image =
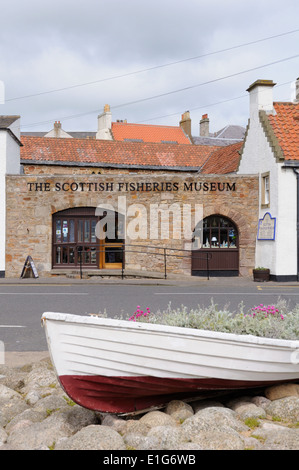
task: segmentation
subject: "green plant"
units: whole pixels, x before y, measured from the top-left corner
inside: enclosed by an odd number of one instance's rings
[[[69,398],[65,396],[63,396],[63,397],[69,406],[75,406],[76,404],[74,401]]]
[[[260,421],[259,423],[258,419],[254,418],[246,418],[244,422],[246,426],[247,426],[251,429],[254,429],[260,426]]]
[[[173,309],[170,302],[165,310],[159,310],[155,313],[151,312],[149,308],[142,310],[139,305],[136,311],[128,320],[141,322],[161,324],[172,326],[200,329],[239,334],[243,334],[273,338],[296,340],[299,338],[299,303],[291,310],[285,300],[279,300],[275,306],[271,305],[265,306],[261,304],[246,312],[243,304],[241,303],[236,312],[231,312],[226,305],[222,310],[212,300],[210,306],[206,307],[198,306],[197,308],[189,309],[183,305],[179,308]]]
[[[263,437],[259,435],[253,435],[252,433],[251,437],[256,439],[263,444],[265,443],[266,439]]]
[[[57,409],[48,409],[46,410],[47,418],[49,416],[56,411],[59,411],[59,408],[55,408]]]

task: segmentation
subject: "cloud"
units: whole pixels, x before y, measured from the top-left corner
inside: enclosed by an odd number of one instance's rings
[[[211,115],[211,129],[217,130],[230,123],[246,125],[248,117],[247,86],[258,78],[272,79],[280,85],[275,91],[278,98],[291,99],[291,83],[298,75],[299,63],[298,59],[247,73],[155,99],[146,98],[235,74],[297,53],[298,32],[227,51],[223,50],[295,29],[299,12],[298,2],[285,0],[283,8],[278,0],[242,2],[213,0],[209,2],[165,0],[147,2],[138,0],[87,0],[83,3],[53,0],[49,2],[12,0],[3,8],[0,35],[0,78],[5,84],[6,98],[17,98],[36,93],[36,97],[7,101],[1,108],[1,114],[20,114],[24,130],[49,130],[52,126],[51,121],[65,119],[62,126],[67,130],[96,130],[96,115],[101,112],[105,103],[112,105],[113,119],[127,118],[131,122],[147,122],[177,125],[183,112],[190,109],[195,132],[198,132],[198,125],[201,115],[207,112]],[[180,63],[166,67],[144,70],[176,61]],[[67,87],[67,89],[47,94],[38,93]],[[201,55],[205,57],[185,61],[179,61]],[[67,118],[78,114],[85,114],[79,118]],[[120,105],[144,99],[140,103]],[[41,124],[25,128],[27,124]],[[140,73],[123,76],[135,71]],[[97,80],[95,84],[83,85]],[[234,99],[244,94],[245,98]],[[124,77],[105,80],[117,76]]]

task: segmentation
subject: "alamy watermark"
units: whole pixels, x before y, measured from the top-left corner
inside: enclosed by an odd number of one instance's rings
[[[144,240],[184,240],[191,243],[191,249],[195,249],[201,246],[202,236],[203,204],[185,204],[176,203],[168,204],[163,202],[159,203],[147,204],[136,203],[127,205],[127,201],[126,196],[118,196],[116,205],[110,203],[100,203],[96,209],[95,214],[100,218],[96,226],[95,232],[98,239],[117,239]],[[118,220],[114,217],[117,212]]]

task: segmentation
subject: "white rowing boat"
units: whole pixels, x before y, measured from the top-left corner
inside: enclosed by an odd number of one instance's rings
[[[61,385],[72,400],[84,407],[102,412],[127,413],[164,405],[172,399],[186,399],[195,397],[204,391],[214,391],[253,388],[284,382],[299,381],[299,341],[263,338],[249,335],[241,335],[112,319],[51,312],[45,312],[42,317],[51,358]]]

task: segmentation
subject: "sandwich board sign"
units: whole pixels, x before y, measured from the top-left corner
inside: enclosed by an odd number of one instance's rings
[[[27,256],[26,260],[23,267],[21,275],[21,278],[30,277],[38,278],[39,277],[38,274],[36,267],[33,260],[31,256]]]

